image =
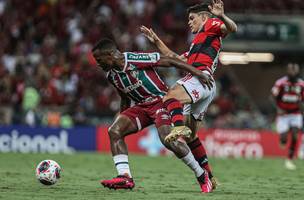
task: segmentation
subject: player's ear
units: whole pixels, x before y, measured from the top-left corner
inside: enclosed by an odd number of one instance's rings
[[[110,52],[112,57],[115,57],[113,58],[118,59],[119,58],[121,53],[120,54],[120,50],[119,52],[116,48],[116,50],[113,50]]]
[[[201,16],[203,21],[205,21],[208,17],[209,16],[205,13],[202,13]]]

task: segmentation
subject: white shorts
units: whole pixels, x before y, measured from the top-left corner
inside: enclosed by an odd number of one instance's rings
[[[298,113],[299,114],[289,114],[281,115],[277,116],[276,121],[276,128],[278,133],[280,134],[288,132],[291,127],[295,127],[301,129],[302,129],[303,125],[303,118],[302,114]]]
[[[198,120],[202,120],[207,109],[209,105],[214,98],[216,94],[216,88],[215,81],[210,91],[207,86],[205,87],[202,85],[198,79],[190,74],[189,74],[177,81],[178,84],[182,85],[192,100],[192,104],[185,104],[184,107],[184,113],[182,114],[187,115],[192,114],[195,119]]]

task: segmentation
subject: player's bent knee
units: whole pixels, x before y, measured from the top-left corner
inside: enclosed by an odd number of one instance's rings
[[[114,125],[115,126],[110,126],[108,130],[108,133],[111,140],[117,140],[123,138],[123,135],[122,137],[120,129],[119,127]]]
[[[170,89],[167,94],[163,97],[163,102],[167,101],[168,99],[172,99],[173,98],[179,100],[179,94],[178,96],[179,93],[177,89],[173,88],[174,89]]]

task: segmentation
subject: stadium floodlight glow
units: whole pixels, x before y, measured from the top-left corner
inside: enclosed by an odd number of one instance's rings
[[[221,63],[225,65],[234,64],[248,64],[248,61],[245,59],[244,54],[245,53],[233,52],[223,52],[221,53],[219,58]]]
[[[271,53],[246,53],[246,56],[248,56],[248,60],[251,62],[273,62],[274,58],[274,55]]]
[[[247,64],[251,62],[273,62],[274,60],[274,55],[271,53],[251,53],[233,52],[222,52],[219,58],[222,64],[226,65],[233,64]]]

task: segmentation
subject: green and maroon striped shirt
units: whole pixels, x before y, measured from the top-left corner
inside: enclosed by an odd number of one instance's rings
[[[158,66],[158,62],[160,58],[160,54],[155,52],[156,53],[142,53],[124,52],[125,60],[125,64],[123,70],[119,71],[113,69],[108,72],[107,77],[110,82],[120,91],[126,94],[131,99],[136,103],[144,103],[148,101],[157,97],[163,97],[166,93],[168,89],[164,82],[163,82],[158,74],[155,70],[154,67]]]

